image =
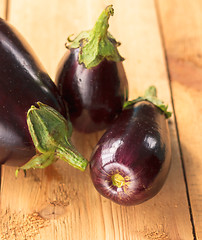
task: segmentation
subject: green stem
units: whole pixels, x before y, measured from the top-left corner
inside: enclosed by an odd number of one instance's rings
[[[169,105],[165,105],[163,101],[157,98],[157,91],[155,86],[150,86],[145,92],[145,94],[141,97],[139,97],[133,100],[125,102],[123,108],[124,109],[132,108],[135,103],[143,101],[148,101],[152,103],[164,113],[166,118],[167,118],[171,117],[172,113],[168,111],[167,112],[168,106]]]
[[[110,16],[113,16],[114,12],[112,4],[105,8],[99,17],[94,26],[92,30],[88,31],[83,31],[72,41],[70,41],[70,45],[66,45],[69,49],[74,48],[80,48],[79,55],[79,64],[83,64],[87,68],[91,68],[96,66],[105,59],[109,61],[114,61],[116,62],[123,61],[123,60],[118,51],[116,47],[120,45],[108,31],[109,25],[108,21],[109,21]]]
[[[82,171],[84,171],[86,168],[88,164],[88,161],[75,149],[73,145],[68,145],[70,146],[66,147],[59,146],[56,151],[56,156],[60,158],[59,159],[63,160],[73,167],[78,169]]]
[[[150,97],[157,97],[157,91],[155,86],[151,86],[147,89],[146,90],[144,96],[145,98]]]
[[[109,5],[109,6],[105,8],[105,9],[101,14],[98,19],[93,28],[90,35],[93,37],[96,37],[101,39],[102,38],[107,37],[107,31],[109,27],[108,21],[111,15],[112,17],[114,13],[114,10],[112,6],[113,5]]]

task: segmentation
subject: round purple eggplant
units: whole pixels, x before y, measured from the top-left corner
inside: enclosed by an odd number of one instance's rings
[[[147,95],[136,100],[127,103],[123,111],[108,130],[104,134],[99,141],[92,155],[90,163],[90,171],[92,180],[95,187],[101,195],[121,205],[134,205],[139,204],[151,198],[159,192],[165,181],[169,171],[171,159],[171,150],[168,125],[166,118],[170,116],[170,114],[165,106],[154,96],[149,96],[147,90]],[[149,91],[155,92],[154,86]]]
[[[128,84],[122,61],[123,59],[118,52],[117,47],[119,44],[108,31],[108,18],[115,12],[110,4],[101,14],[93,29],[90,31],[81,32],[68,47],[69,51],[64,56],[59,64],[55,81],[59,89],[60,93],[68,103],[70,118],[74,128],[79,131],[88,133],[104,129],[110,125],[114,119],[121,111],[124,103],[127,99],[128,91]]]
[[[57,88],[44,69],[39,61],[30,48],[27,43],[16,29],[4,20],[0,18],[0,85],[1,83],[0,92],[0,153],[1,151],[0,160],[0,164],[5,163],[16,166],[20,166],[28,162],[35,154],[35,147],[27,125],[27,113],[31,106],[40,101],[48,105],[56,110],[66,118],[68,114],[67,108]]]

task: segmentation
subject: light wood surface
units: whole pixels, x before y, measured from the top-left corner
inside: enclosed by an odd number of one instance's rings
[[[184,161],[192,212],[197,239],[202,239],[202,175],[200,174],[202,171],[202,157],[201,153],[202,131],[202,116],[201,112],[202,108],[202,28],[202,3],[200,0],[192,1],[187,0],[183,1],[183,5],[179,0],[172,0],[167,2],[163,1],[158,1],[160,17],[162,24],[162,28],[168,60],[168,63],[170,74],[177,120],[183,160]],[[175,7],[173,12],[173,6]]]
[[[199,0],[194,1],[184,0],[183,7],[179,0],[162,1],[144,0],[128,0],[126,5],[124,1],[78,0],[73,1],[43,0],[9,0],[8,19],[26,38],[53,79],[55,74],[58,62],[65,52],[64,44],[68,36],[73,33],[77,34],[82,30],[91,28],[94,22],[104,7],[110,4],[114,4],[115,14],[110,20],[110,31],[122,44],[119,49],[125,60],[124,65],[129,82],[131,99],[142,93],[150,84],[157,85],[159,97],[169,104],[171,111],[173,99],[176,114],[172,117],[169,124],[172,147],[172,163],[170,172],[164,187],[156,197],[140,205],[132,207],[123,207],[113,203],[99,195],[92,185],[88,170],[82,173],[60,161],[45,170],[32,170],[28,172],[26,179],[21,172],[18,178],[14,177],[15,167],[2,166],[0,230],[0,239],[39,240],[81,240],[112,240],[168,240],[185,240],[194,239],[195,231],[198,239],[202,239],[201,225],[202,215],[201,199],[202,193],[201,184],[202,180],[198,173],[202,167],[200,152],[201,135],[199,133],[202,128],[200,112],[201,104],[200,91],[202,87],[200,80],[201,48],[202,34],[201,30],[202,6]],[[73,141],[77,147],[88,159],[102,132],[86,135],[74,132]],[[0,1],[0,9],[5,6],[4,1]],[[185,165],[185,179],[183,173],[183,165]],[[175,129],[179,130],[179,140]],[[166,56],[168,60],[168,70],[166,63]],[[171,93],[169,74],[171,78]],[[192,201],[189,207],[189,197]],[[188,193],[186,188],[187,179]],[[193,213],[193,224],[191,217]],[[176,126],[175,116],[177,120]]]
[[[6,8],[7,10],[6,6],[6,2],[7,4],[6,0],[0,0],[0,17],[5,19],[6,15]]]

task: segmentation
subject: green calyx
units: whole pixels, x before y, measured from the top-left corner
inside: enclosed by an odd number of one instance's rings
[[[26,164],[16,170],[16,177],[20,169],[21,170],[26,170],[32,168],[44,168],[54,163],[57,159],[61,159],[67,162],[74,167],[83,171],[84,171],[87,166],[88,162],[75,148],[72,144],[70,139],[72,134],[72,127],[71,122],[66,120],[63,116],[54,109],[53,108],[42,103],[38,102],[38,107],[33,106],[28,110],[27,117],[27,123],[29,131],[36,149],[36,155],[31,158]]]
[[[120,55],[116,47],[120,45],[108,31],[109,26],[108,21],[110,16],[113,16],[114,12],[112,5],[108,5],[110,6],[106,7],[99,17],[92,30],[88,31],[82,31],[73,41],[68,38],[70,44],[65,46],[70,49],[78,48],[80,49],[79,54],[79,64],[84,64],[87,69],[91,68],[96,66],[105,59],[109,61],[113,61],[118,62],[124,60]]]
[[[150,86],[145,92],[144,96],[142,97],[138,97],[138,98],[131,101],[128,101],[124,103],[123,109],[127,109],[132,107],[135,103],[143,101],[148,101],[152,103],[162,111],[164,112],[166,118],[167,118],[171,117],[172,113],[168,111],[167,112],[168,106],[169,105],[165,105],[163,101],[157,98],[157,91],[155,86]]]

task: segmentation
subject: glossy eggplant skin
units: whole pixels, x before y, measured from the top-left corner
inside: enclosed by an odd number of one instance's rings
[[[107,130],[98,143],[91,158],[90,165],[91,178],[95,187],[99,193],[117,203],[121,205],[134,205],[139,204],[151,198],[159,192],[165,181],[170,168],[171,156],[170,138],[169,135],[168,124],[163,112],[151,103],[147,101],[142,101],[133,105],[133,108],[125,109],[115,121],[113,125]],[[116,187],[113,183],[112,179],[117,173],[125,183],[120,187]]]
[[[70,49],[70,53],[67,52],[59,64],[55,81],[59,89],[60,93],[68,103],[70,118],[74,128],[79,131],[87,133],[93,132],[104,129],[110,126],[115,117],[121,112],[123,104],[127,99],[128,85],[122,62],[117,62],[109,61],[105,59],[95,67],[88,69],[83,64],[79,64],[78,60],[79,49]]]
[[[12,26],[2,19],[0,19],[0,100],[0,164],[7,162],[8,164],[17,165],[22,164],[29,160],[35,153],[34,146],[27,127],[26,116],[28,109],[34,104],[39,101],[44,103],[53,107],[65,116],[67,112],[65,105],[55,85],[43,68],[41,64],[19,32]]]

